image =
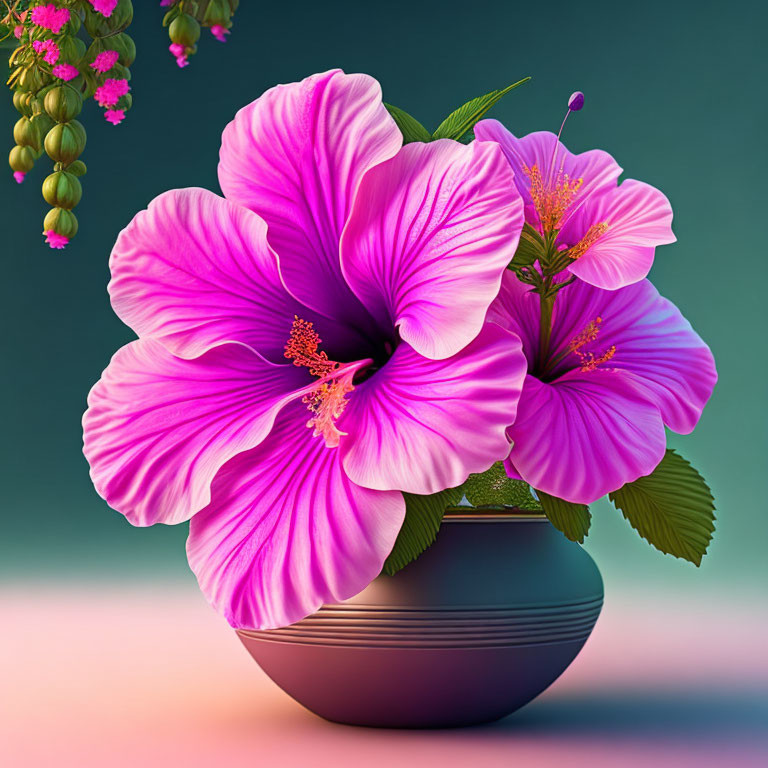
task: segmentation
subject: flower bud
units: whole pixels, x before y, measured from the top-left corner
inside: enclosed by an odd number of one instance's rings
[[[45,151],[52,160],[63,163],[65,166],[77,159],[84,149],[86,142],[86,137],[84,128],[77,120],[55,125],[48,133],[44,142]]]
[[[44,199],[52,206],[70,210],[80,202],[82,195],[82,188],[79,179],[72,173],[65,171],[58,171],[49,175],[43,182],[42,191]]]
[[[44,233],[52,232],[67,238],[69,240],[75,236],[78,230],[78,222],[76,217],[71,211],[61,208],[52,208],[45,217],[44,222]]]
[[[77,116],[81,112],[83,100],[80,94],[74,89],[67,85],[61,85],[54,87],[46,93],[44,101],[44,108],[46,113],[52,118],[58,122],[63,123],[68,122]]]
[[[124,31],[130,24],[133,18],[133,8],[131,0],[119,0],[111,15],[107,17],[86,4],[85,11],[85,26],[91,38],[104,38]]]
[[[185,13],[181,13],[170,23],[169,30],[169,36],[172,42],[183,46],[189,48],[193,47],[200,37],[200,25],[194,17]]]
[[[42,141],[39,128],[39,124],[32,121],[26,117],[21,117],[16,123],[13,130],[13,136],[17,145],[32,148],[35,153],[39,154],[42,148]]]
[[[25,146],[14,146],[9,153],[9,165],[14,172],[18,172],[24,174],[30,171],[34,166],[35,158],[32,148]]]

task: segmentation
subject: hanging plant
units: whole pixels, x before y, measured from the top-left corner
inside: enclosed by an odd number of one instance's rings
[[[13,49],[9,59],[10,74],[7,83],[13,94],[13,104],[21,116],[13,128],[14,145],[9,154],[9,164],[17,183],[21,184],[44,152],[53,163],[53,171],[42,183],[43,198],[51,207],[44,219],[43,232],[49,247],[61,249],[77,234],[78,220],[73,211],[83,195],[80,180],[87,168],[80,158],[86,146],[86,130],[78,118],[86,101],[93,99],[103,111],[104,118],[114,126],[123,122],[132,105],[130,68],[136,56],[136,48],[127,31],[133,19],[133,3],[126,0],[0,0],[0,44]],[[216,40],[225,41],[240,0],[161,0],[160,6],[168,8],[163,22],[169,29],[171,51],[180,67],[186,66],[190,55],[196,54],[201,25],[209,28]]]

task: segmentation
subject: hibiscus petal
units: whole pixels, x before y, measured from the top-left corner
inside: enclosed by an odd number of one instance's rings
[[[516,420],[508,432],[514,443],[508,460],[523,479],[537,489],[572,502],[588,504],[625,484],[650,473],[662,459],[666,446],[666,437],[659,410],[636,389],[631,378],[621,371],[597,370],[586,372],[574,370],[552,383],[543,383],[531,375],[526,378]]]
[[[486,119],[475,125],[475,136],[478,141],[492,141],[499,144],[515,174],[515,182],[525,202],[527,221],[538,222],[530,192],[530,180],[524,169],[537,165],[542,176],[546,179],[552,162],[553,151],[557,138],[555,134],[546,131],[536,132],[517,138],[496,120]],[[572,209],[574,209],[590,196],[603,190],[614,187],[622,169],[609,154],[601,150],[592,150],[573,155],[562,143],[558,142],[554,165],[555,171],[560,170],[572,179],[582,179],[582,183]]]
[[[350,396],[341,427],[349,434],[342,441],[344,468],[351,479],[360,485],[381,490],[398,489],[417,494],[429,494],[461,484],[469,474],[484,471],[492,464],[506,457],[510,446],[504,429],[514,421],[526,365],[519,338],[494,325],[488,323],[473,342],[452,358],[437,361],[421,356],[408,343],[401,343],[388,363],[371,378],[359,385]]]
[[[636,282],[646,277],[652,265],[656,246],[676,242],[671,227],[673,213],[669,200],[657,189],[640,181],[628,180],[616,188],[588,199],[567,221],[558,235],[558,242],[573,246],[586,236],[592,225],[607,224],[608,228],[582,255],[571,263],[569,270],[583,280],[597,287],[613,290]]]
[[[280,278],[276,256],[267,243],[265,222],[253,213],[201,188],[168,191],[155,199],[121,233],[109,259],[112,273],[109,290],[114,310],[140,337],[150,336],[162,342],[174,355],[193,358],[223,341],[244,342],[275,362],[283,361],[283,352],[295,314],[315,324],[328,352],[356,344],[355,332],[316,315],[289,295]]]
[[[556,351],[565,350],[570,340],[599,315],[602,321],[596,343],[598,351],[615,346],[616,352],[607,365],[630,374],[660,411],[665,424],[678,433],[689,433],[694,429],[717,381],[714,359],[709,349],[674,304],[660,295],[650,281],[645,280],[615,291],[601,290],[579,281],[564,289],[557,301],[552,343]]]
[[[348,75],[338,70],[311,76],[298,83],[276,86],[239,112],[223,133],[218,179],[227,198],[256,212],[267,221],[269,242],[278,253],[282,275],[294,296],[327,317],[345,317],[352,322],[366,323],[365,313],[342,278],[339,257],[339,240],[361,178],[370,167],[395,155],[402,144],[402,135],[381,101],[381,87],[375,79],[363,74]]]
[[[342,242],[342,268],[351,288],[382,325],[398,324],[401,337],[425,357],[443,359],[456,353],[479,334],[488,308],[498,292],[502,274],[514,255],[523,223],[522,201],[513,186],[512,175],[497,146],[487,142],[465,146],[453,141],[443,140],[428,144],[415,143],[405,146],[394,158],[369,171],[361,183]]]
[[[273,365],[249,348],[237,343],[224,344],[191,361],[173,356],[157,341],[146,339],[132,342],[118,351],[90,394],[84,419],[84,452],[90,465],[92,481],[100,495],[134,525],[145,526],[159,522],[173,524],[187,520],[210,502],[210,484],[220,467],[237,454],[257,446],[268,435],[278,411],[287,400],[298,395],[311,378],[306,371],[291,365]]]
[[[306,410],[300,403],[287,406],[279,416],[269,437],[258,447],[231,460],[214,479],[211,504],[192,519],[187,548],[189,562],[208,600],[236,627],[265,629],[288,625],[316,611],[323,603],[347,599],[361,591],[381,570],[404,520],[405,504],[400,492],[380,492],[362,488],[351,482],[342,469],[338,449],[330,449],[306,427]]]

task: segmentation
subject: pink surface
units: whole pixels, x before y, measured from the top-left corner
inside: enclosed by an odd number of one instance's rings
[[[250,659],[227,624],[210,610],[193,584],[134,587],[39,584],[30,588],[0,587],[3,632],[0,636],[0,763],[4,768],[162,766],[361,766],[365,768],[430,765],[493,768],[497,766],[765,766],[768,762],[768,661],[765,654],[768,622],[752,607],[722,601],[691,605],[688,599],[667,600],[666,605],[610,594],[595,633],[576,662],[548,692],[516,715],[489,727],[449,731],[414,732],[359,729],[329,724],[308,713],[277,689]]]

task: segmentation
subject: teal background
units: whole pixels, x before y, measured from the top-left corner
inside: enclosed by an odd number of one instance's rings
[[[111,312],[106,292],[108,255],[117,233],[152,197],[169,188],[195,185],[217,189],[216,167],[220,133],[237,109],[269,87],[336,66],[372,74],[381,81],[386,98],[434,127],[447,112],[470,98],[531,74],[534,80],[505,99],[492,113],[516,133],[558,128],[570,92],[583,89],[587,106],[568,122],[564,141],[575,152],[599,146],[612,153],[630,176],[658,185],[672,200],[679,243],[659,249],[651,277],[664,295],[675,301],[714,350],[721,380],[695,435],[669,440],[705,474],[718,499],[716,539],[700,570],[651,550],[607,503],[598,503],[588,545],[610,588],[623,589],[748,592],[766,582],[765,542],[768,535],[764,498],[767,473],[764,299],[766,59],[762,38],[768,16],[761,4],[740,2],[538,3],[481,2],[448,4],[384,2],[268,3],[244,0],[228,43],[221,46],[206,34],[188,69],[178,71],[169,53],[158,7],[140,0],[131,32],[140,51],[131,80],[135,105],[122,126],[108,126],[93,103],[83,111],[88,137],[83,201],[77,210],[82,230],[68,250],[48,251],[39,233],[46,208],[39,191],[47,163],[44,157],[20,188],[7,172],[0,181],[3,221],[0,332],[0,579],[17,581],[41,578],[140,581],[158,577],[191,580],[184,557],[186,526],[133,529],[94,493],[81,452],[80,420],[87,393],[114,351],[133,336]],[[16,114],[7,95],[0,105],[0,123],[9,148]]]

